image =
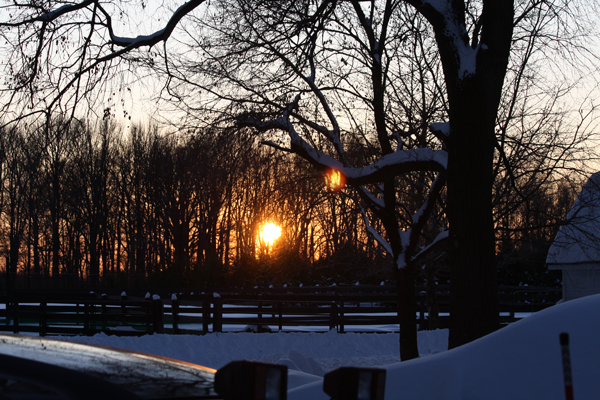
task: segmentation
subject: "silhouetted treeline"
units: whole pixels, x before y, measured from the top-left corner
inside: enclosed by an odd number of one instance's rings
[[[28,129],[16,128],[3,130],[1,161],[3,188],[0,199],[2,218],[0,244],[2,251],[3,289],[47,287],[51,288],[113,286],[206,286],[279,284],[341,276],[357,279],[381,279],[382,273],[373,273],[370,266],[385,263],[385,255],[365,233],[361,216],[348,196],[333,195],[326,190],[320,177],[297,158],[259,144],[257,138],[244,130],[222,129],[162,135],[157,129],[135,126],[126,134],[107,120],[94,127],[82,122],[64,123],[56,120],[53,125]],[[271,248],[259,243],[258,230],[267,220],[280,225],[284,232]],[[327,259],[335,259],[339,252],[344,263],[323,263]]]
[[[51,124],[38,127],[12,127],[1,131],[0,164],[1,190],[0,267],[4,278],[0,283],[0,290],[49,288],[114,287],[215,287],[220,286],[352,283],[378,283],[390,276],[391,261],[367,232],[361,211],[348,193],[331,193],[325,187],[321,176],[297,157],[261,145],[254,133],[241,129],[218,129],[162,134],[154,127],[133,126],[127,133],[107,120],[94,126],[77,120],[69,123],[56,120]],[[509,261],[512,255],[544,252],[557,229],[556,221],[563,217],[572,202],[574,190],[565,184],[545,184],[528,194],[526,201],[507,189],[505,195],[498,189],[499,253]],[[425,188],[431,180],[426,173],[406,177],[406,190],[402,195],[421,202],[419,188]],[[259,241],[258,230],[268,220],[282,226],[282,235],[271,248]],[[517,273],[530,267],[519,265],[518,271],[504,274],[506,284],[525,279]],[[423,264],[434,264],[443,280],[443,256],[424,259]],[[443,200],[431,226],[444,225]],[[540,269],[540,262],[536,259],[534,268]]]

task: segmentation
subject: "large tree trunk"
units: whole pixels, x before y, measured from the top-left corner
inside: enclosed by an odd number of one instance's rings
[[[499,314],[492,199],[493,181],[493,163],[495,144],[495,122],[501,86],[490,85],[490,74],[482,61],[477,73],[459,81],[454,93],[450,116],[451,136],[447,142],[449,154],[447,176],[448,202],[448,214],[450,229],[450,245],[451,313],[449,347],[456,347],[490,333],[499,327]]]
[[[450,128],[450,135],[447,139],[448,158],[447,181],[451,255],[451,314],[449,347],[456,347],[485,335],[497,329],[499,325],[494,229],[492,216],[493,162],[495,143],[495,124],[511,46],[514,13],[512,0],[484,0],[481,18],[481,36],[468,41],[463,38],[463,46],[471,46],[476,60],[474,67],[464,69],[461,63],[467,55],[463,54],[457,39],[447,27],[447,23],[464,25],[465,10],[463,1],[451,2],[455,18],[434,20],[436,35],[442,61],[448,92]]]
[[[450,227],[450,245],[451,249],[450,266],[451,313],[449,347],[455,347],[471,341],[498,329],[499,324],[497,283],[496,278],[495,243],[492,214],[492,191],[493,131],[485,130],[481,115],[476,108],[473,113],[465,111],[465,116],[453,122],[452,134],[460,135],[460,144],[449,148],[447,181],[448,197],[448,215]]]

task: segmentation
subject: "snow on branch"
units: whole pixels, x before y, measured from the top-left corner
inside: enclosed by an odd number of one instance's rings
[[[447,239],[449,236],[449,230],[447,229],[443,229],[430,244],[423,248],[422,248],[420,252],[416,254],[413,258],[413,260],[416,260],[428,252],[441,241]]]
[[[366,213],[362,207],[361,206],[360,210],[363,216],[367,230],[368,232],[372,234],[374,238],[386,251],[389,254],[393,257],[394,255],[392,249],[390,245],[379,233],[376,229],[372,227],[369,221],[369,219]]]
[[[458,74],[457,78],[461,80],[476,73],[476,59],[478,51],[481,47],[481,43],[474,47],[469,44],[469,36],[463,19],[458,18],[457,12],[465,12],[452,0],[407,0],[408,3],[412,5],[429,21],[436,32],[436,35],[443,36],[442,42],[451,48],[456,60],[457,70]],[[440,45],[440,39],[438,39],[438,45]]]
[[[361,168],[353,167],[345,167],[338,161],[326,154],[315,149],[302,138],[295,130],[292,124],[287,121],[286,126],[291,139],[291,147],[294,152],[304,158],[319,169],[323,170],[329,168],[337,169],[345,175],[349,184],[360,185],[379,182],[390,176],[396,176],[407,172],[419,170],[445,171],[447,164],[447,152],[443,150],[434,150],[429,148],[409,149],[385,155],[371,164]]]
[[[0,26],[15,27],[26,25],[37,22],[43,22],[40,32],[40,47],[43,37],[44,29],[48,24],[53,23],[62,16],[85,8],[94,5],[94,21],[96,12],[101,13],[106,20],[98,25],[104,25],[108,30],[110,37],[110,43],[122,48],[108,53],[103,56],[99,56],[87,65],[81,67],[68,82],[52,101],[49,107],[50,108],[85,74],[95,69],[98,65],[114,59],[132,50],[145,46],[151,47],[156,44],[169,38],[171,34],[181,19],[206,0],[191,0],[186,2],[175,11],[164,28],[150,35],[141,35],[134,38],[129,38],[119,37],[114,34],[112,23],[112,19],[110,15],[97,0],[85,0],[79,3],[69,4],[63,5],[55,10],[22,20],[7,22],[0,22]],[[89,21],[71,22],[74,23],[85,24]],[[39,57],[39,53],[35,58]]]
[[[380,210],[385,208],[385,204],[383,199],[379,198],[374,195],[367,189],[363,186],[360,186],[360,192],[373,207],[375,207]]]
[[[440,173],[433,181],[430,187],[429,195],[425,201],[421,206],[417,212],[412,216],[412,225],[424,225],[438,197],[446,182],[446,178],[444,174]]]
[[[63,15],[72,12],[82,9],[94,3],[97,0],[86,0],[82,2],[74,4],[67,4],[63,5],[55,10],[22,20],[13,21],[9,22],[1,22],[0,26],[7,26],[14,27],[22,25],[29,24],[35,22],[41,22],[48,23],[54,21]]]
[[[173,14],[164,28],[157,31],[149,35],[140,35],[134,38],[120,37],[114,34],[110,15],[105,10],[100,8],[107,19],[109,32],[111,41],[114,45],[128,49],[132,49],[147,46],[151,47],[160,42],[168,39],[180,20],[205,1],[206,0],[190,0],[181,5]]]
[[[63,15],[86,7],[94,2],[94,0],[87,0],[77,4],[67,4],[62,6],[55,10],[45,14],[36,19],[45,22],[50,22],[58,18]]]
[[[347,183],[355,185],[361,185],[380,182],[389,176],[396,176],[408,172],[420,170],[437,171],[441,172],[446,170],[448,156],[446,150],[434,150],[429,148],[407,149],[385,155],[369,165],[362,167],[345,167],[342,163],[330,156],[314,148],[300,136],[288,118],[282,117],[265,121],[254,118],[244,118],[238,119],[238,126],[250,126],[262,131],[274,129],[287,131],[291,140],[291,148],[282,150],[294,152],[308,161],[319,170],[325,170],[330,168],[338,170],[346,176]]]
[[[433,7],[439,14],[443,16],[444,26],[443,31],[450,42],[453,46],[456,53],[459,68],[458,71],[458,78],[461,79],[476,73],[476,57],[479,47],[473,48],[469,45],[468,34],[463,20],[456,15],[456,11],[452,6],[450,0],[422,0],[427,4]]]
[[[399,229],[398,233],[399,233],[401,239],[402,249],[401,254],[399,254],[396,260],[396,267],[399,269],[407,268],[405,267],[408,265],[407,258],[407,249],[410,243],[410,239],[414,232],[412,228],[405,230]]]
[[[431,131],[437,135],[442,135],[447,137],[450,136],[450,126],[449,122],[442,122],[438,123],[431,123],[430,126]]]
[[[411,171],[419,170],[446,171],[448,154],[445,150],[435,150],[428,148],[411,149],[401,150],[384,156],[369,165],[362,168],[345,168],[342,172],[346,174],[347,179],[349,183],[359,184],[372,183],[380,181],[386,177],[394,176]]]
[[[262,143],[261,144],[269,146],[278,150],[286,152],[293,153],[293,150],[285,147],[283,147],[276,143],[272,141],[268,140],[264,140],[260,142]]]
[[[438,123],[432,123],[429,125],[429,129],[434,136],[443,143],[446,143],[448,138],[449,138],[451,133],[450,128],[450,122],[440,122]]]

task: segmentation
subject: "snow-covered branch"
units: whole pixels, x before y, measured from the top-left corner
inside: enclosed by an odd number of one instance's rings
[[[421,170],[440,171],[445,171],[447,164],[447,152],[443,150],[435,150],[428,148],[419,148],[402,150],[384,156],[369,165],[362,168],[345,168],[341,171],[346,174],[348,183],[361,184],[372,183],[381,181],[384,177],[394,176],[411,171]]]
[[[448,238],[449,236],[449,230],[447,229],[443,229],[430,244],[420,250],[412,259],[413,261],[418,259],[427,253],[435,246],[442,241]]]
[[[97,6],[106,20],[106,26],[110,37],[111,43],[117,46],[132,49],[147,46],[151,47],[156,44],[169,38],[175,28],[183,17],[189,13],[206,0],[191,0],[186,2],[175,11],[165,26],[165,27],[149,35],[142,35],[132,38],[118,36],[114,32],[111,16],[97,0],[86,0],[79,3],[67,4],[61,6],[55,10],[49,11],[36,16],[32,16],[21,20],[0,22],[0,26],[4,26],[13,27],[38,22],[50,23],[55,21],[65,15],[85,8],[92,5]]]
[[[442,55],[446,54],[453,59],[456,66],[457,75],[456,78],[460,80],[476,73],[476,62],[477,54],[482,45],[480,42],[476,47],[471,47],[468,34],[464,20],[464,10],[460,9],[462,2],[455,2],[451,0],[405,0],[410,4],[414,6],[430,23],[435,31]]]
[[[263,140],[265,141],[261,141],[261,144],[274,148],[278,150],[286,152],[293,153],[293,150],[285,147],[281,146],[274,142],[269,140]]]
[[[101,9],[107,19],[109,32],[112,43],[117,46],[127,48],[128,50],[147,46],[151,47],[160,42],[168,39],[181,19],[205,1],[206,0],[190,0],[181,5],[173,14],[164,28],[148,35],[140,35],[134,38],[120,37],[115,34],[112,25],[110,16],[102,7]]]
[[[363,216],[367,230],[368,232],[372,234],[374,238],[386,251],[389,255],[393,257],[393,253],[392,249],[390,245],[379,233],[375,228],[373,228],[369,221],[369,219],[364,209],[361,206],[361,212]]]
[[[262,131],[277,129],[287,131],[291,140],[291,148],[284,151],[292,151],[304,158],[320,170],[331,168],[336,169],[345,174],[348,184],[361,185],[379,182],[387,177],[400,175],[407,172],[419,170],[436,171],[445,171],[447,164],[447,152],[443,150],[435,150],[428,148],[408,149],[395,152],[384,156],[364,167],[345,167],[342,163],[330,156],[314,148],[300,136],[289,119],[282,117],[265,121],[249,118],[238,120],[238,126],[251,126]]]
[[[443,141],[448,137],[450,136],[450,126],[449,122],[443,122],[439,123],[431,123],[430,125],[430,129],[432,133]]]
[[[412,216],[412,225],[423,225],[430,214],[430,212],[434,205],[440,192],[445,185],[446,180],[444,174],[439,174],[434,180],[431,185],[429,195],[425,201],[421,206],[417,212]]]
[[[13,27],[24,25],[36,22],[42,22],[47,23],[52,22],[64,15],[87,7],[93,4],[97,0],[86,0],[79,3],[71,4],[67,4],[63,5],[55,10],[48,12],[44,12],[38,16],[34,16],[21,20],[16,20],[6,21],[0,22],[0,26],[4,26]]]

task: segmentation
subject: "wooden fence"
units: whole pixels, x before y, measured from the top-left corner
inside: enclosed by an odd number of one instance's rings
[[[222,291],[199,294],[186,294],[170,295],[166,292],[156,295],[137,296],[62,294],[58,293],[48,294],[19,293],[0,297],[0,331],[19,333],[29,332],[41,335],[91,335],[101,332],[117,335],[142,335],[150,333],[195,334],[228,331],[328,331],[334,329],[339,332],[358,331],[394,331],[398,329],[396,293],[377,287],[347,288],[330,288],[318,287],[300,291],[287,290],[283,293],[261,293],[257,290],[243,293],[235,293]],[[525,313],[535,312],[555,304],[561,294],[561,289],[549,288],[503,287],[500,292],[502,324],[506,324],[517,320]],[[440,315],[435,320],[435,327],[448,327],[449,297],[446,290],[436,294],[435,302]],[[428,329],[436,315],[428,313],[428,302],[424,291],[418,291],[419,311],[418,315],[419,329]]]

